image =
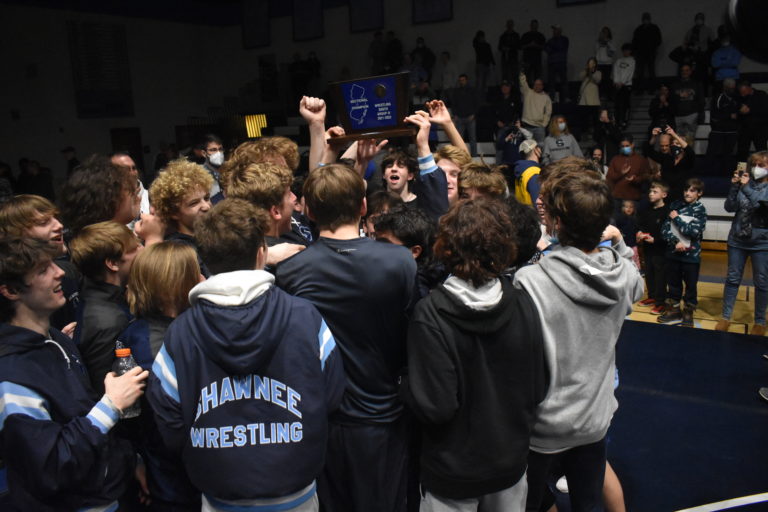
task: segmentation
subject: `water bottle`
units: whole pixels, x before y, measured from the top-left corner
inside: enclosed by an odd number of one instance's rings
[[[118,376],[125,374],[133,368],[138,366],[135,360],[131,354],[131,348],[117,348],[115,351],[116,358],[112,367],[112,371]],[[125,419],[140,416],[141,408],[138,398],[134,404],[124,409],[121,418]],[[119,342],[118,347],[123,346]]]

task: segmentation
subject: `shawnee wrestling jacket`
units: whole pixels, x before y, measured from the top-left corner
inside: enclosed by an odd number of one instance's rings
[[[0,456],[5,463],[10,494],[11,510],[42,512],[84,510],[99,507],[113,511],[131,478],[135,461],[135,455],[129,442],[117,438],[111,429],[118,420],[118,413],[104,397],[99,401],[90,387],[88,375],[76,347],[70,339],[55,329],[50,330],[51,336],[47,338],[31,330],[7,324],[0,324]],[[3,511],[9,509],[3,500],[0,506]]]
[[[273,285],[274,276],[256,269],[219,274],[196,286],[190,293],[191,307],[173,322],[166,333],[164,344],[154,362],[147,393],[159,429],[168,448],[181,453],[188,476],[209,502],[283,497],[307,488],[314,494],[313,481],[322,469],[327,437],[327,416],[339,405],[344,388],[344,377],[334,338],[317,310],[306,300],[290,296]]]

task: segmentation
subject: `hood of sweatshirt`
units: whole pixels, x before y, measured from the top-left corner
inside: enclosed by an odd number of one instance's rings
[[[479,334],[483,334],[497,332],[510,321],[509,316],[499,313],[506,310],[514,292],[510,283],[505,280],[496,279],[479,288],[472,287],[470,283],[451,276],[445,284],[434,290],[432,294],[435,307],[444,317],[464,331]]]
[[[48,338],[28,329],[4,323],[0,327],[0,356],[22,353],[42,348]]]
[[[539,267],[561,291],[565,295],[574,302],[595,307],[608,307],[617,303],[634,285],[631,274],[623,270],[620,252],[628,250],[623,241],[614,247],[599,247],[598,253],[588,254],[574,247],[557,246],[544,258],[540,260]]]
[[[195,331],[194,338],[208,357],[231,374],[247,374],[265,366],[272,357],[283,336],[291,335],[285,331],[291,312],[290,304],[283,292],[273,286],[274,276],[262,270],[232,272],[215,275],[194,287],[189,295],[192,306],[185,314],[190,327]]]
[[[527,169],[531,167],[540,167],[541,164],[538,162],[530,160],[520,160],[515,163],[514,169],[514,173],[516,178],[520,178]]]

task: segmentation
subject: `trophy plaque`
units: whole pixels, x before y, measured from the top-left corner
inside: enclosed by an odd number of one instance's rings
[[[331,98],[337,110],[341,124],[345,131],[345,136],[330,138],[329,143],[344,143],[362,139],[380,139],[415,135],[418,128],[403,121],[408,114],[409,99],[408,101],[409,72],[398,73],[330,83]]]

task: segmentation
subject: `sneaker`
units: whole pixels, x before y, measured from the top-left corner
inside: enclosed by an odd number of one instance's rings
[[[561,493],[568,494],[569,490],[567,480],[565,476],[561,476],[556,483],[556,487]],[[768,392],[768,388],[762,388],[760,392],[762,393],[765,389],[767,394]]]
[[[720,319],[714,328],[717,331],[728,331],[730,325],[730,321],[725,319]]]
[[[662,304],[660,304],[655,306],[651,309],[650,313],[654,315],[661,315],[665,310],[665,306]]]
[[[687,306],[682,310],[682,320],[679,325],[683,327],[694,327],[693,318],[693,314],[696,308]]]
[[[763,387],[759,389],[759,394],[764,400],[768,401],[768,387]],[[559,480],[558,483],[559,485]]]
[[[638,302],[638,305],[641,306],[651,306],[655,305],[655,300],[651,298],[647,298]]]
[[[683,319],[683,315],[680,309],[679,305],[668,305],[665,309],[663,313],[657,318],[657,322],[665,324],[679,323]]]
[[[758,324],[754,324],[752,328],[750,333],[751,335],[760,336],[764,336],[766,332],[766,326],[764,325]]]

